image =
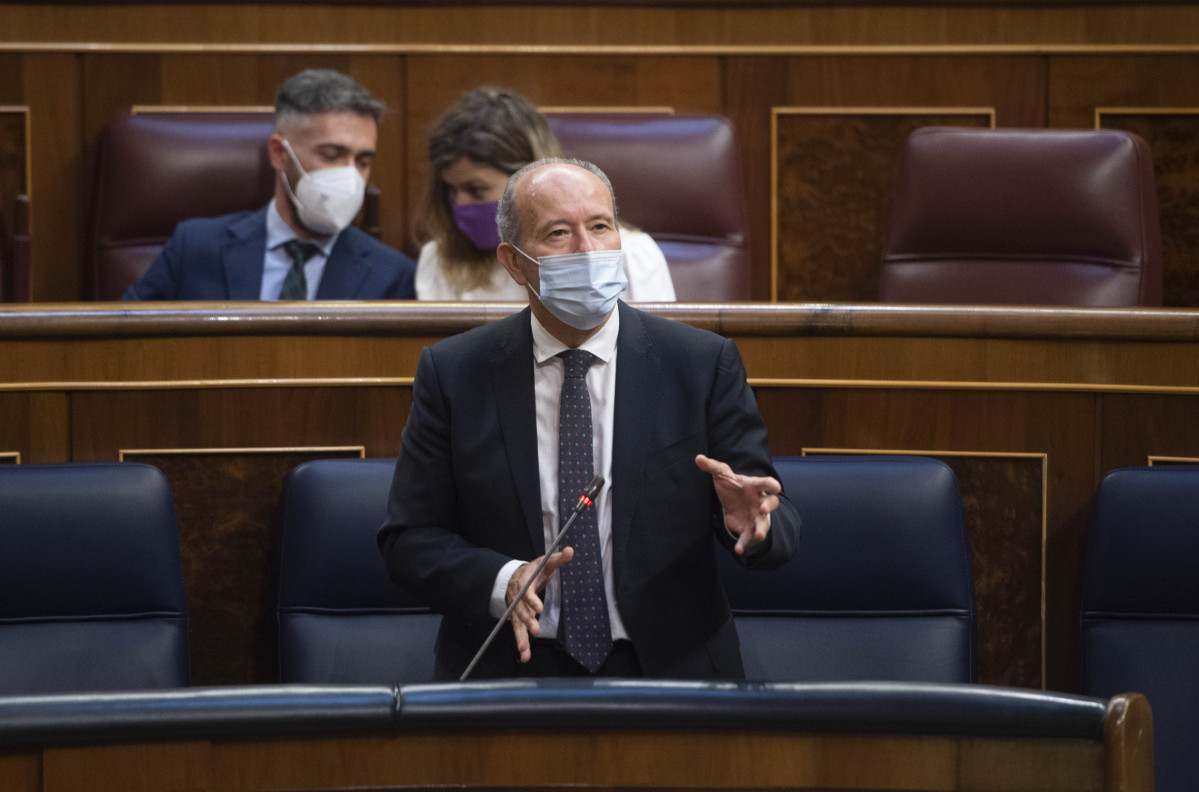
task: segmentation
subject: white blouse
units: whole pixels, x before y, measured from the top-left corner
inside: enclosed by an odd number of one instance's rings
[[[438,243],[434,241],[425,244],[421,249],[415,277],[415,288],[417,299],[435,301],[472,301],[527,302],[525,289],[517,284],[497,261],[488,284],[481,288],[459,291],[447,281]],[[651,237],[644,232],[621,229],[621,238],[625,272],[629,285],[621,297],[628,302],[674,302],[676,298],[667,263],[661,251]]]

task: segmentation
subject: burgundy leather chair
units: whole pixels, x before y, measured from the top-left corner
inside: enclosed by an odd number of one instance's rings
[[[1115,306],[1160,305],[1162,297],[1161,237],[1152,161],[1147,143],[1135,134],[1116,130],[991,130],[928,127],[911,133],[894,197],[882,262],[880,299],[885,302]]]
[[[0,192],[0,302],[25,302],[29,300],[29,285],[28,281],[31,245],[29,231],[29,198],[26,194],[16,196],[11,219],[5,216],[3,194]]]
[[[739,147],[732,123],[720,116],[629,113],[547,113],[547,120],[567,155],[593,162],[607,174],[616,193],[620,217],[653,236],[667,259],[679,302],[743,301],[750,299],[750,262]]]
[[[266,142],[272,132],[273,116],[269,113],[240,112],[236,113],[171,113],[124,115],[110,123],[102,142],[95,196],[91,251],[94,299],[117,300],[148,268],[180,221],[195,217],[209,217],[265,207],[274,191],[274,172],[269,163]]]

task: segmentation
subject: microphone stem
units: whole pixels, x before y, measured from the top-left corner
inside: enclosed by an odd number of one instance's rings
[[[460,677],[459,681],[465,681],[495,638],[502,627],[506,624],[511,613],[537,579],[552,554],[556,551],[562,540],[576,518],[588,504],[581,499],[562,528],[556,535],[532,573],[518,593],[513,599],[494,627],[489,635]]]

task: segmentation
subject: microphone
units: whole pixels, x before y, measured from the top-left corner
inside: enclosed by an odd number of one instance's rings
[[[596,475],[586,487],[576,503],[569,518],[556,535],[537,566],[524,585],[509,605],[481,647],[460,677],[459,681],[465,681],[495,638],[502,627],[506,624],[511,613],[537,578],[551,556],[557,549],[576,517],[592,504],[604,484],[604,476]]]

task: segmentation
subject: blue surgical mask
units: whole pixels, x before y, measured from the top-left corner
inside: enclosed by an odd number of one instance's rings
[[[555,317],[575,329],[588,330],[595,328],[611,313],[620,295],[628,286],[623,267],[623,254],[621,250],[588,251],[559,255],[543,256],[535,259],[514,246],[515,250],[539,265],[539,300]]]

